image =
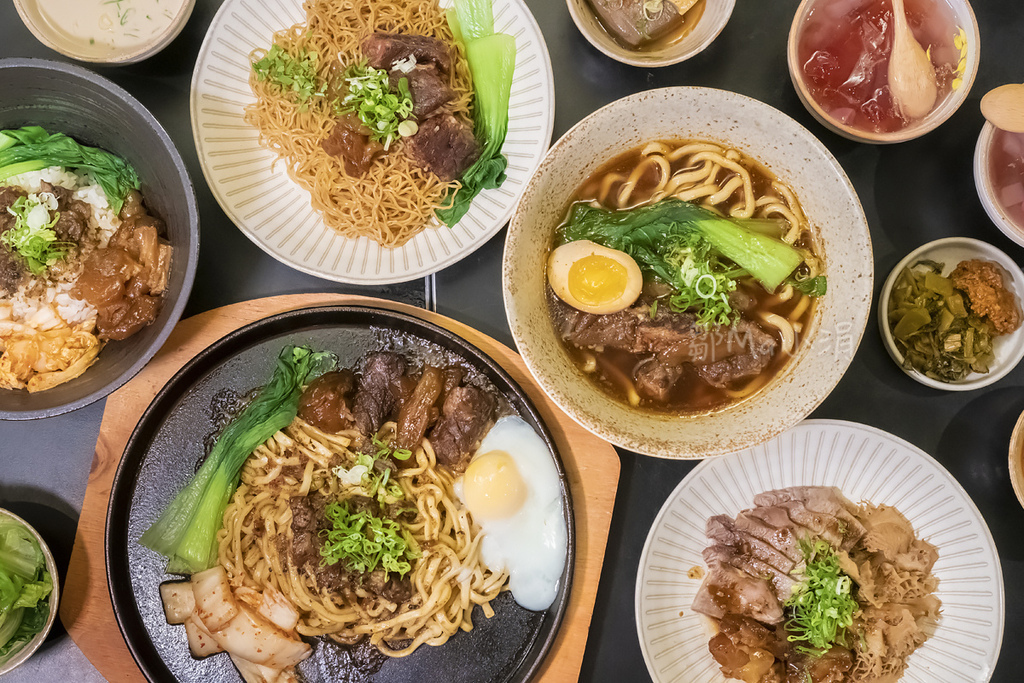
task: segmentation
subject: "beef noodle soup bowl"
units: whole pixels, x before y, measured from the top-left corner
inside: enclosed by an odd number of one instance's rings
[[[869,316],[873,267],[868,229],[857,196],[838,163],[814,137],[788,117],[760,102],[728,92],[696,88],[667,88],[620,99],[584,120],[556,143],[528,185],[510,225],[503,262],[505,302],[512,333],[528,367],[555,402],[585,427],[618,445],[646,454],[675,458],[699,458],[749,447],[767,440],[802,419],[833,390],[852,359]]]

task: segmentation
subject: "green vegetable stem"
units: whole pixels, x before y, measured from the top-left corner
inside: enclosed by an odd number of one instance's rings
[[[655,277],[672,286],[676,291],[669,299],[670,308],[677,311],[694,311],[701,326],[729,325],[736,317],[727,295],[735,289],[737,277],[750,274],[772,292],[784,281],[796,282],[793,273],[804,260],[803,254],[795,248],[762,230],[749,229],[739,222],[722,217],[696,204],[671,198],[653,204],[622,211],[611,211],[581,203],[574,206],[567,222],[559,229],[562,242],[589,240],[627,253],[636,261],[645,275]],[[825,292],[824,276],[796,283],[806,293]]]
[[[216,561],[216,534],[222,524],[224,511],[238,484],[242,465],[256,447],[292,422],[296,415],[303,386],[314,376],[334,365],[333,357],[328,353],[316,352],[305,346],[287,346],[281,352],[272,378],[259,394],[223,431],[202,466],[168,506],[160,517],[141,537],[141,544],[168,558],[167,572],[191,574],[211,567]]]
[[[516,47],[514,36],[494,32],[491,0],[455,0],[453,8],[447,13],[449,23],[457,39],[464,43],[475,91],[474,134],[481,147],[481,155],[460,177],[461,187],[448,195],[448,207],[436,212],[439,220],[452,228],[465,214],[474,198],[484,189],[498,188],[506,178],[507,160],[501,153],[508,126],[508,113],[512,79],[516,60]]]

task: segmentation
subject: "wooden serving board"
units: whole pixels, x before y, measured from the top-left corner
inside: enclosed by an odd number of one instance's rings
[[[384,308],[414,315],[458,334],[498,362],[529,395],[557,442],[571,488],[576,528],[576,554],[573,584],[569,605],[552,651],[548,654],[538,680],[544,683],[562,683],[578,679],[595,602],[621,465],[612,446],[579,426],[550,401],[529,374],[521,358],[511,349],[463,324],[425,310],[385,300],[339,294],[300,294],[273,297],[235,304],[209,311],[180,322],[156,356],[133,380],[107,398],[60,609],[62,624],[93,665],[110,681],[135,683],[145,680],[124,643],[115,620],[108,591],[104,557],[105,520],[113,477],[132,431],[153,398],[175,372],[205,347],[232,331],[260,319],[289,310],[318,305],[360,305]]]

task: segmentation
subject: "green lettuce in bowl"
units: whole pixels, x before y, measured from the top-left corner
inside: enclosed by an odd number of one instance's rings
[[[55,617],[57,599],[55,566],[51,555],[39,535],[22,519],[0,508],[0,674],[12,669],[30,656],[45,638]]]

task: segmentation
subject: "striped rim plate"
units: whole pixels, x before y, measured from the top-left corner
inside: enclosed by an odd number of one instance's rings
[[[902,681],[917,683],[985,682],[991,679],[1001,644],[1004,619],[1004,589],[998,555],[987,525],[964,489],[937,461],[916,447],[885,432],[860,424],[828,420],[809,420],[761,446],[700,463],[675,489],[656,518],[642,552],[637,578],[635,602],[637,628],[642,652],[652,678],[658,683],[724,683],[725,679],[708,650],[709,631],[702,616],[689,609],[701,581],[687,577],[692,566],[704,566],[701,552],[707,544],[704,532],[706,519],[715,514],[733,515],[753,505],[753,496],[762,491],[798,485],[830,485],[839,487],[848,498],[892,505],[906,515],[919,535],[938,547],[939,557],[933,571],[939,579],[938,597],[942,600],[941,618],[929,639],[910,657]]]
[[[218,203],[239,229],[271,256],[296,269],[334,281],[358,284],[390,284],[424,277],[458,261],[479,247],[505,225],[524,187],[550,143],[554,117],[553,75],[547,48],[536,21],[522,0],[494,0],[496,30],[515,36],[518,52],[511,93],[508,133],[502,149],[509,161],[507,181],[500,188],[480,193],[461,222],[452,229],[438,225],[426,229],[399,249],[384,249],[367,238],[346,239],[325,226],[319,214],[311,208],[308,193],[290,180],[282,163],[272,166],[277,155],[259,146],[256,130],[243,121],[243,108],[254,100],[248,85],[250,51],[269,46],[273,32],[305,20],[301,0],[226,0],[213,20],[200,51],[192,79],[190,109],[193,134],[202,170]]]

